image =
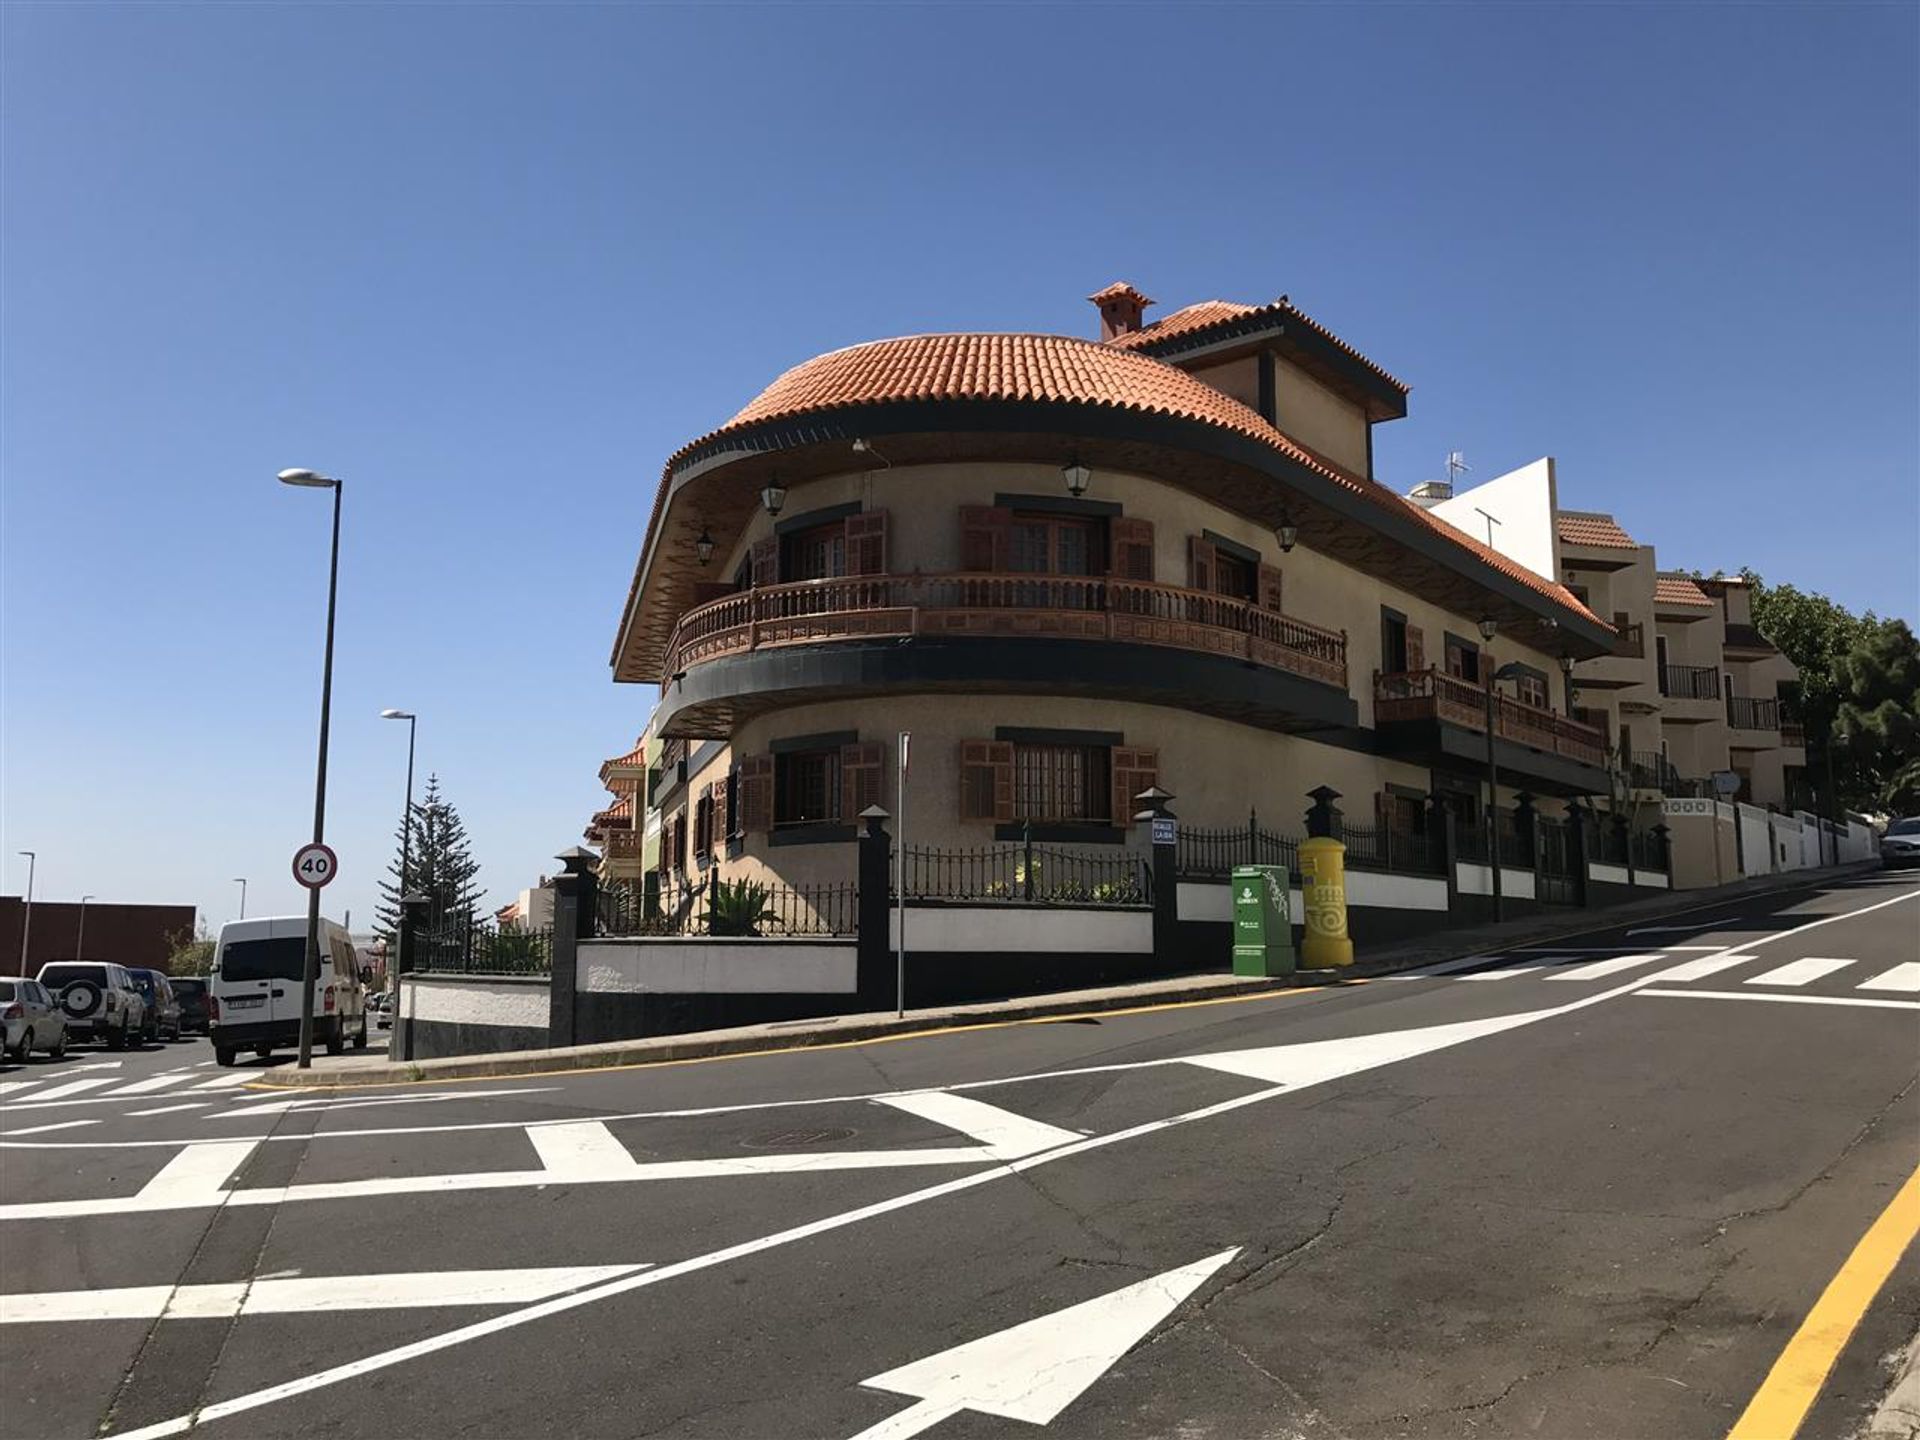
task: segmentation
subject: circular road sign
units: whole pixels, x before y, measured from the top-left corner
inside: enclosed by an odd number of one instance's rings
[[[338,863],[336,853],[324,843],[314,842],[301,847],[293,857],[292,868],[296,882],[310,889],[321,889],[334,878]]]

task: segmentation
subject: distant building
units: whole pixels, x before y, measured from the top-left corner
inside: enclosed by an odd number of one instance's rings
[[[650,831],[641,823],[642,791],[649,785],[644,739],[624,754],[604,761],[598,774],[614,798],[612,803],[595,813],[584,832],[584,839],[601,850],[599,877],[603,880],[635,881],[651,866],[643,851],[651,837],[657,844],[658,826]]]
[[[0,973],[11,974],[19,970],[23,927],[28,928],[27,972],[32,973],[49,961],[80,958],[164,971],[175,942],[192,940],[198,913],[193,905],[118,904],[89,900],[84,906],[84,936],[81,921],[81,904],[34,899],[29,927],[25,902],[22,896],[0,896]]]
[[[521,890],[516,899],[495,912],[495,921],[501,929],[516,929],[524,931],[538,931],[552,929],[554,913],[554,892],[548,887],[547,877],[542,876],[535,887]]]

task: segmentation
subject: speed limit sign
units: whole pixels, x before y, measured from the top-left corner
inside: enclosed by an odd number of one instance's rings
[[[323,843],[313,842],[301,847],[294,856],[292,866],[294,877],[302,886],[316,890],[330,883],[337,869],[337,856],[331,848]]]

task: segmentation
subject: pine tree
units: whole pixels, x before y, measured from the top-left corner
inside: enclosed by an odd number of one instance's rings
[[[398,927],[403,878],[401,856],[404,848],[407,858],[406,887],[429,897],[426,924],[431,928],[472,925],[484,889],[477,883],[478,865],[471,857],[465,829],[454,807],[441,795],[436,774],[428,776],[424,794],[396,831],[396,853],[389,867],[389,879],[381,883],[381,901],[377,910],[377,932],[391,941]]]

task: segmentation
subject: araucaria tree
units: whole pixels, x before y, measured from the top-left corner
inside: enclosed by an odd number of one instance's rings
[[[377,912],[377,930],[390,939],[398,928],[401,896],[409,889],[429,898],[426,922],[430,927],[472,923],[484,889],[477,882],[478,866],[469,853],[469,842],[456,809],[440,793],[437,775],[429,775],[423,795],[397,830],[395,854],[381,887],[381,900]],[[402,870],[402,850],[406,855],[406,874]]]

